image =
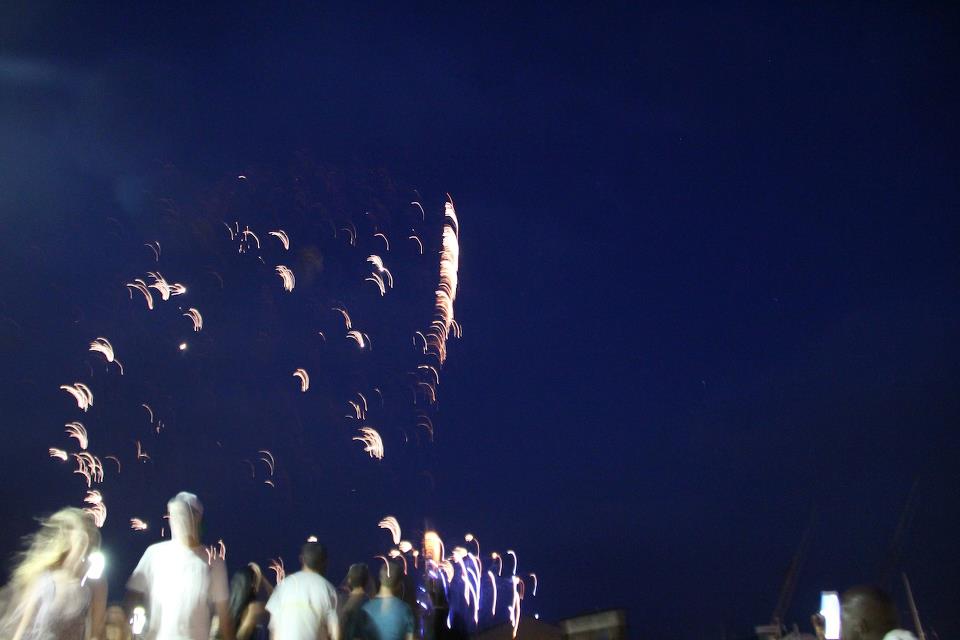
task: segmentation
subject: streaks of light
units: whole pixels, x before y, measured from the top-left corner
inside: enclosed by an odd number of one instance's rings
[[[275,574],[275,584],[278,585],[282,582],[285,577],[285,571],[284,564],[282,558],[272,559],[269,567]]]
[[[386,290],[384,282],[379,275],[374,273],[367,277],[364,281],[370,281],[377,285],[381,296],[385,296]]]
[[[422,413],[418,413],[417,418],[416,427],[422,427],[426,430],[429,435],[430,441],[432,442],[434,438],[434,427],[431,419],[427,415]]]
[[[413,240],[417,243],[419,250],[420,255],[423,255],[423,244],[421,240],[418,236],[414,234],[409,236],[408,239]]]
[[[452,202],[448,201],[445,205],[445,216],[440,263],[440,278],[436,295],[434,319],[427,333],[428,350],[436,356],[441,365],[446,359],[446,344],[451,327],[454,323],[454,305],[457,293],[459,260],[458,219]]]
[[[186,351],[188,347],[187,342],[183,342],[178,345],[178,350],[181,351]]]
[[[418,369],[426,370],[430,371],[433,375],[434,380],[436,385],[439,385],[439,373],[435,366],[429,365],[418,365]]]
[[[275,270],[282,280],[284,289],[288,292],[292,292],[295,286],[295,277],[292,271],[287,267],[283,265],[278,265]]]
[[[430,384],[422,381],[417,383],[417,389],[423,388],[424,390],[425,388],[424,395],[432,405],[436,403],[436,393],[435,388]]]
[[[355,341],[360,349],[365,349],[370,347],[370,339],[368,335],[357,330],[351,330],[347,332],[346,337]]]
[[[346,231],[348,234],[350,239],[349,242],[351,246],[355,246],[356,244],[357,231],[355,225],[351,222],[347,222],[351,227],[341,227],[340,230]]]
[[[271,488],[275,488],[275,484],[272,479],[266,479],[265,481],[264,479],[264,484],[270,486]]]
[[[361,435],[353,437],[352,440],[364,443],[364,451],[368,453],[371,457],[379,460],[383,458],[384,454],[384,446],[380,435],[375,429],[368,427],[361,427],[359,431]]]
[[[226,559],[226,555],[227,551],[226,546],[223,540],[219,539],[217,544],[218,548],[218,555],[219,559],[224,560]]]
[[[94,341],[90,343],[89,351],[101,353],[105,358],[108,363],[116,363],[120,370],[121,375],[123,375],[123,367],[121,362],[115,358],[114,348],[108,339],[103,337],[97,337]]]
[[[68,461],[68,453],[62,449],[52,448],[48,449],[49,456],[53,458],[57,458],[63,461]]]
[[[520,596],[518,586],[520,579],[515,576],[513,576],[511,580],[513,591],[513,596],[512,605],[508,607],[508,612],[510,616],[512,628],[513,628],[512,637],[516,638],[518,628],[520,619]]]
[[[413,201],[409,204],[417,206],[420,209],[421,213],[422,220],[425,220],[425,212],[423,207],[420,202],[416,201]]]
[[[343,317],[345,323],[345,327],[348,331],[352,329],[352,321],[350,316],[346,309],[339,307],[333,307],[332,310],[339,312]]]
[[[107,516],[107,508],[99,491],[95,490],[90,490],[83,501],[91,505],[83,510],[93,518],[95,524],[98,528],[102,528]]]
[[[151,249],[155,256],[155,261],[159,261],[161,250],[159,242],[156,241],[152,243],[145,243],[144,247],[145,246]]]
[[[130,522],[130,528],[135,531],[144,531],[148,529],[148,523],[138,518],[131,518],[129,522]]]
[[[394,544],[399,544],[401,540],[401,529],[397,519],[393,516],[385,516],[378,524],[379,528],[388,530],[391,534]]]
[[[443,561],[445,553],[444,548],[444,543],[436,531],[429,530],[424,533],[423,541],[424,555],[430,560],[439,565]]]
[[[159,292],[163,301],[169,300],[171,296],[181,295],[187,292],[185,285],[177,283],[168,283],[164,277],[158,272],[148,272],[148,276],[153,279],[153,283],[147,286],[156,290]]]
[[[141,404],[142,407],[146,409],[149,414],[150,419],[150,423],[153,424],[154,418],[154,414],[150,406],[146,404]]]
[[[261,248],[259,237],[251,230],[247,225],[242,233],[243,240],[247,241],[248,237],[253,237],[256,243],[257,249]]]
[[[493,592],[492,602],[491,615],[496,615],[497,591],[497,587],[496,580],[492,571],[488,570],[487,574],[490,580]]]
[[[502,557],[496,551],[491,554],[491,559],[498,561],[498,571],[497,575],[500,576],[502,575],[502,571],[503,561]]]
[[[289,237],[287,233],[281,229],[276,231],[271,231],[267,234],[278,238],[282,244],[285,250],[289,250],[290,246],[290,242]]]
[[[135,279],[133,283],[127,283],[126,285],[130,290],[130,297],[132,300],[132,290],[136,289],[144,295],[149,311],[154,309],[153,297],[148,288],[145,281],[141,279]]]
[[[65,432],[67,433],[68,437],[76,439],[81,449],[86,450],[88,446],[88,434],[84,425],[80,422],[74,421],[65,424]]]
[[[228,224],[226,222],[222,222],[227,229],[230,235],[230,240],[233,241],[235,240],[235,236],[233,228]]]
[[[103,457],[106,459],[113,460],[116,464],[118,468],[118,475],[121,471],[121,464],[119,458],[115,456],[111,455],[107,455]]]
[[[144,462],[151,459],[149,455],[143,450],[142,444],[139,440],[135,441],[137,451],[136,456],[137,460],[143,460]]]
[[[358,392],[355,394],[360,398],[363,405],[364,414],[365,413],[369,410],[367,400],[365,396],[362,393]]]
[[[422,339],[423,343],[422,351],[424,354],[427,353],[427,339],[425,335],[420,331],[416,331],[415,336],[413,340],[414,342],[414,346],[416,346],[416,336],[418,336]]]
[[[60,388],[70,394],[76,400],[78,407],[85,412],[93,405],[93,394],[89,387],[82,383],[78,382],[71,385],[61,385]]]
[[[103,481],[103,469],[102,462],[95,456],[87,452],[72,455],[77,461],[78,468],[73,472],[83,476],[86,480],[88,488],[95,482],[99,483]]]
[[[297,368],[292,375],[300,380],[301,391],[305,393],[309,388],[310,380],[309,375],[306,370],[302,368]]]
[[[309,543],[314,543],[318,542],[318,537],[314,535],[309,535],[306,541]]]
[[[203,320],[202,316],[199,311],[195,308],[190,307],[183,316],[190,318],[193,324],[193,330],[198,333],[203,327]]]
[[[516,575],[517,563],[518,561],[516,553],[512,550],[507,550],[507,554],[512,556],[513,560],[513,564],[512,575],[514,576]]]
[[[533,580],[533,588],[532,595],[535,596],[537,595],[538,578],[537,578],[536,574],[532,573],[528,574]]]
[[[382,233],[379,232],[374,234],[374,237],[381,237],[385,243],[386,247],[386,251],[390,252],[390,244],[388,239],[386,235]]]
[[[348,414],[347,417],[350,418],[355,418],[356,420],[360,420],[364,419],[365,415],[364,411],[361,408],[360,404],[352,400],[347,400],[348,403],[352,408],[355,414],[352,416]]]
[[[403,540],[398,543],[399,550],[403,553],[410,553],[413,549],[412,543],[408,541]]]
[[[251,478],[255,480],[255,467],[253,463],[249,460],[245,459],[240,462],[246,463],[250,467],[251,473]]]
[[[268,450],[259,450],[258,453],[262,454],[260,460],[264,462],[268,466],[271,477],[273,476],[275,468],[275,459],[272,453]]]

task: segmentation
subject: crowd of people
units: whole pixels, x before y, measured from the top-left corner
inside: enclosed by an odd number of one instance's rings
[[[413,640],[416,626],[413,610],[399,595],[405,586],[404,566],[388,559],[380,567],[376,591],[371,598],[369,566],[357,563],[349,568],[342,597],[326,577],[327,549],[318,541],[307,541],[300,550],[300,569],[273,586],[254,562],[235,573],[228,584],[225,562],[201,544],[200,534],[204,508],[196,495],[182,491],[167,503],[171,538],[148,547],[128,580],[124,606],[107,607],[107,587],[101,576],[90,570],[90,559],[100,546],[100,534],[89,515],[81,509],[64,508],[43,521],[39,530],[31,536],[1,596],[0,640],[130,640],[134,637],[162,640]],[[881,589],[859,586],[844,593],[841,600],[841,640],[906,640],[914,636],[899,628],[896,605]],[[824,637],[823,620],[815,615],[813,622],[819,639]]]

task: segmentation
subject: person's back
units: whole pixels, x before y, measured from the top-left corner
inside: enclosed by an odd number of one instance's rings
[[[288,576],[277,585],[267,603],[266,608],[270,615],[269,627],[273,640],[339,640],[339,627],[337,615],[337,596],[335,588],[323,576],[326,560],[326,552],[319,543],[306,543],[301,552],[302,570]]]
[[[225,591],[226,573],[223,561],[218,559],[209,560],[206,551],[201,547],[189,547],[172,540],[150,545],[128,582],[128,589],[146,594],[148,621],[147,637],[160,640],[203,639],[209,635],[211,624],[211,606],[218,601],[225,601],[228,595]]]
[[[367,614],[368,630],[366,640],[412,640],[414,629],[414,619],[413,614],[409,606],[395,595],[404,575],[402,566],[395,562],[385,562],[380,574],[380,589],[376,597],[367,602],[363,607],[363,611]]]

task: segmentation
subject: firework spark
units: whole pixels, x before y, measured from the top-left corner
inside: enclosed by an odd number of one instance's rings
[[[93,396],[92,392],[88,386],[79,382],[77,382],[72,385],[61,385],[60,388],[70,394],[76,400],[78,407],[85,412],[93,405]]]
[[[378,287],[381,297],[385,296],[386,290],[384,282],[381,277],[377,274],[372,274],[366,278],[365,277],[365,281],[369,281],[375,283]]]
[[[142,404],[141,406],[146,409],[149,414],[150,419],[150,423],[153,424],[154,419],[154,415],[153,411],[150,406],[146,404]]]
[[[445,553],[444,544],[442,540],[436,531],[425,531],[423,539],[423,543],[424,553],[427,558],[438,565],[443,561]]]
[[[520,599],[521,601],[518,585],[521,580],[514,575],[511,580],[513,589],[513,596],[512,605],[508,607],[508,611],[510,618],[513,631],[511,637],[516,638],[518,628],[520,620]]]
[[[346,337],[355,341],[359,347],[359,348],[364,349],[368,347],[370,343],[369,337],[368,335],[357,330],[351,330],[347,332]]]
[[[99,337],[89,344],[89,351],[101,353],[105,358],[108,363],[116,363],[120,370],[121,375],[123,375],[123,368],[122,364],[115,356],[114,350],[112,345],[108,339],[103,337]]]
[[[84,509],[94,520],[95,525],[101,529],[107,517],[107,508],[99,491],[92,490],[87,492],[87,495],[84,501],[92,506]]]
[[[416,201],[412,201],[410,204],[418,207],[421,213],[422,220],[425,220],[425,211],[423,207],[420,202]]]
[[[103,481],[103,469],[102,462],[95,456],[87,452],[72,455],[77,461],[78,468],[73,472],[75,473],[84,476],[89,489],[93,482],[99,483]]]
[[[309,388],[310,380],[309,375],[306,370],[302,368],[297,368],[292,375],[300,380],[301,391],[305,393]]]
[[[285,576],[285,571],[284,564],[282,558],[277,559],[272,559],[269,567],[275,574],[275,584],[279,586],[280,583],[284,580]]]
[[[345,324],[345,329],[349,331],[352,329],[352,321],[350,316],[346,309],[339,307],[333,307],[332,310],[339,312],[342,316],[344,320]]]
[[[160,242],[155,241],[154,243],[145,243],[144,247],[145,246],[151,249],[155,256],[155,261],[158,263],[161,252]]]
[[[515,576],[516,574],[517,565],[518,559],[516,553],[512,550],[507,550],[507,554],[512,556],[513,560],[513,564],[512,575]]]
[[[252,237],[256,243],[257,249],[261,248],[259,237],[251,230],[247,225],[242,233],[243,241],[247,242],[248,237]]]
[[[86,450],[88,446],[88,436],[86,428],[82,423],[74,421],[65,424],[67,436],[76,439],[81,449]]]
[[[371,457],[379,460],[383,458],[384,454],[384,446],[380,435],[375,429],[368,427],[361,427],[358,431],[362,434],[351,439],[357,441],[364,443],[364,451],[368,453]]]
[[[267,234],[278,238],[282,244],[285,250],[289,250],[290,246],[290,242],[289,237],[285,231],[281,230],[271,231]]]
[[[183,316],[190,318],[193,324],[193,330],[198,333],[203,327],[203,319],[201,313],[195,308],[190,307]]]
[[[69,456],[67,452],[61,449],[48,448],[49,456],[53,458],[57,458],[63,461],[67,461]]]
[[[148,529],[148,523],[138,518],[131,518],[129,522],[130,522],[130,528],[135,531],[144,531]]]
[[[121,471],[121,464],[119,458],[115,456],[111,455],[108,455],[104,456],[105,461],[107,459],[111,460],[115,462],[118,468],[118,475]]]
[[[141,441],[135,441],[137,451],[136,456],[137,460],[142,460],[145,462],[151,459],[149,455],[143,449]]]
[[[414,234],[409,236],[408,239],[413,240],[417,243],[419,250],[420,255],[423,255],[423,245],[421,240],[418,236]]]
[[[533,580],[533,586],[532,595],[535,596],[537,595],[538,578],[537,578],[536,574],[530,572],[530,576]]]
[[[275,465],[275,459],[272,453],[268,450],[259,450],[258,453],[263,454],[260,459],[262,461],[268,466],[271,477],[274,475]]]
[[[386,251],[389,252],[390,250],[390,244],[388,239],[386,235],[378,232],[374,234],[374,237],[378,237],[382,238],[385,243],[386,247]]]
[[[445,216],[440,263],[440,278],[435,300],[435,315],[427,334],[428,350],[436,356],[441,365],[446,359],[446,343],[454,322],[454,305],[457,293],[459,260],[459,225],[457,215],[452,202],[448,201],[445,205]]]
[[[154,306],[153,297],[149,290],[149,289],[145,282],[141,279],[137,279],[132,283],[127,283],[126,285],[130,290],[130,297],[132,300],[132,290],[136,289],[141,292],[144,296],[149,310],[153,310]]]
[[[388,530],[391,534],[394,544],[399,544],[401,540],[401,529],[397,519],[393,516],[385,516],[378,524],[379,528]]]
[[[295,277],[292,271],[287,267],[283,265],[278,265],[275,270],[282,280],[283,284],[284,290],[288,292],[292,292],[295,286]]]
[[[148,276],[153,279],[153,283],[147,286],[156,290],[159,292],[163,301],[169,300],[171,296],[181,295],[186,293],[186,287],[178,283],[168,283],[166,279],[158,272],[148,272]]]

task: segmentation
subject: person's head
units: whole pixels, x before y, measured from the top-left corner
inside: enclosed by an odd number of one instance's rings
[[[365,590],[369,581],[369,571],[366,563],[357,563],[350,566],[348,572],[346,579],[347,586],[350,591]]]
[[[235,626],[239,624],[244,611],[248,604],[256,598],[259,584],[259,578],[252,566],[248,565],[233,574],[230,585],[229,607]]]
[[[326,547],[318,542],[307,542],[302,546],[300,557],[301,565],[303,569],[323,575],[326,571],[327,555]]]
[[[78,508],[65,508],[42,520],[40,529],[26,539],[27,549],[21,553],[18,565],[14,571],[12,582],[19,587],[27,587],[44,571],[60,569],[79,577],[85,573],[87,556],[100,547],[100,533],[90,515]]]
[[[188,546],[196,546],[200,544],[200,525],[203,514],[203,506],[195,494],[187,492],[180,492],[167,503],[171,538]]]
[[[850,589],[843,593],[841,599],[842,610],[841,619],[841,637],[845,640],[882,640],[885,634],[898,627],[898,616],[896,607],[891,597],[881,589],[870,586],[859,586]]]
[[[379,577],[381,589],[389,590],[392,594],[396,595],[404,577],[404,570],[402,564],[391,559],[384,562],[380,570]]]

